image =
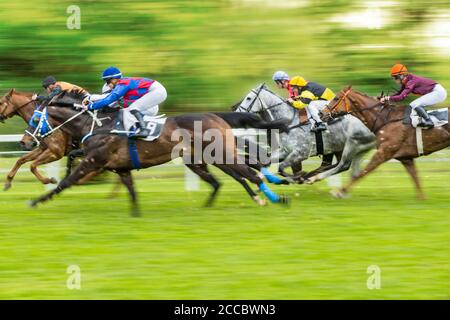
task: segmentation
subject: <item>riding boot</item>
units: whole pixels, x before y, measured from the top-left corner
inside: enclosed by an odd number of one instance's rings
[[[134,136],[138,138],[143,138],[147,137],[150,133],[150,131],[146,128],[146,124],[143,117],[142,113],[138,110],[131,110],[130,112],[138,121],[138,126],[139,130],[138,131]]]
[[[324,131],[327,130],[327,127],[325,123],[321,122],[315,122],[315,123],[312,128],[311,131],[316,132],[320,131]]]
[[[419,126],[427,128],[432,128],[434,127],[434,123],[432,121],[430,117],[426,111],[423,107],[419,106],[414,109],[421,118],[423,120],[419,123],[418,127]]]

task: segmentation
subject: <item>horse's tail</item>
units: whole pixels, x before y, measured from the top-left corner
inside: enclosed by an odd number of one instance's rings
[[[279,119],[268,122],[264,121],[257,115],[252,113],[242,112],[215,112],[214,114],[218,116],[224,120],[233,128],[245,128],[268,129],[278,129],[283,132],[288,132],[288,120],[283,119]]]

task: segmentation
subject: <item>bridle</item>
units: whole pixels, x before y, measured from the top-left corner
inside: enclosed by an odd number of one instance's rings
[[[254,88],[250,91],[255,94],[255,96],[249,106],[245,108],[241,106],[242,102],[237,107],[234,111],[238,111],[240,110],[244,112],[250,112],[252,109],[256,101],[259,101],[262,107],[262,112],[266,112],[272,122],[274,119],[274,115],[273,117],[271,110],[272,109],[285,103],[285,102],[282,98],[280,102],[279,102],[269,106],[267,106],[261,98],[260,95],[261,92],[266,89],[263,83],[256,92]],[[293,117],[294,118],[295,116],[295,112]]]
[[[327,107],[330,117],[333,118],[333,112],[339,104],[344,103],[345,114],[350,114],[355,113],[361,116],[364,119],[359,119],[369,128],[366,118],[363,113],[363,111],[373,110],[375,108],[381,106],[380,113],[384,110],[386,105],[378,101],[374,104],[370,106],[362,108],[352,108],[352,102],[348,95],[351,91],[349,88],[338,100],[332,107],[328,106]],[[384,120],[379,128],[375,128],[380,118],[381,117],[375,116],[375,120],[369,129],[370,131],[375,132],[379,130],[384,126],[389,123],[399,121],[404,119],[402,118],[389,120],[389,115],[391,114],[392,108],[388,108],[388,111],[385,116]]]
[[[14,109],[5,115],[1,113],[0,114],[0,121],[2,121],[10,117],[15,114],[22,108],[33,102],[35,102],[35,100],[31,99],[29,101],[23,104],[16,108],[12,108]],[[11,94],[10,96],[9,94],[5,96],[6,101],[7,99],[7,104],[4,109],[6,109],[10,104],[11,106]]]

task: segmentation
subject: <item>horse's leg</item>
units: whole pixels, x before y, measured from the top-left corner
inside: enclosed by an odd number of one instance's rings
[[[361,165],[364,152],[361,153],[356,155],[353,159],[351,165],[351,177],[356,177],[361,171]]]
[[[285,169],[292,166],[302,162],[302,161],[306,159],[300,155],[302,154],[298,151],[292,151],[285,159],[285,160],[280,163],[279,168],[278,170],[280,175],[284,177],[291,177],[293,176],[285,172]]]
[[[347,184],[347,185],[340,189],[332,191],[332,195],[339,198],[345,196],[345,195],[355,183],[368,174],[377,168],[378,166],[391,159],[397,150],[393,148],[389,149],[390,144],[384,144],[379,146],[376,152],[371,159],[366,167],[357,176],[352,178]]]
[[[66,166],[66,177],[69,176],[72,170],[73,163],[76,158],[84,156],[84,150],[82,149],[77,149],[70,152],[67,157],[68,158]]]
[[[121,188],[122,184],[121,180],[119,179],[117,179],[114,183],[113,187],[108,196],[108,198],[113,199],[111,198],[116,198]]]
[[[425,200],[425,196],[423,192],[420,180],[418,176],[414,161],[414,159],[399,159],[399,160],[403,165],[412,178],[416,188],[417,198],[417,199],[421,200]]]
[[[207,166],[206,164],[186,164],[187,167],[192,171],[198,175],[202,180],[206,182],[211,186],[212,186],[213,190],[208,198],[207,202],[205,203],[205,207],[211,207],[216,197],[220,187],[221,186],[218,180],[208,171]]]
[[[246,165],[238,164],[235,164],[226,166],[236,173],[239,178],[238,182],[244,181],[243,178],[247,179],[251,182],[258,186],[259,190],[263,192],[267,196],[271,202],[276,203],[280,203],[285,204],[289,202],[288,198],[284,196],[278,196],[275,192],[271,191],[258,175],[256,172]],[[263,205],[264,203],[259,197],[255,197],[251,195],[255,193],[253,191],[245,182],[244,188],[246,184],[247,186],[246,190],[249,194],[259,205]],[[251,190],[251,192],[248,191]]]
[[[50,149],[46,149],[43,153],[38,156],[38,158],[31,163],[30,168],[31,172],[44,184],[55,183],[58,181],[54,178],[47,178],[41,175],[39,171],[37,169],[38,166],[56,161],[57,160],[61,159],[61,156],[54,154]]]
[[[260,205],[265,205],[265,201],[259,198],[257,194],[253,191],[247,183],[242,175],[234,168],[241,165],[236,165],[214,164],[215,166],[224,172],[232,177],[243,186],[246,191],[253,200]],[[262,180],[258,177],[259,180],[262,184]]]
[[[14,166],[8,174],[5,182],[4,189],[5,191],[9,189],[11,187],[12,181],[20,168],[22,165],[37,158],[43,151],[43,149],[39,148],[36,149],[24,155],[17,160]]]
[[[39,203],[47,201],[51,199],[55,195],[60,193],[64,190],[71,187],[73,185],[78,181],[94,172],[103,170],[102,164],[94,161],[90,161],[93,159],[90,157],[86,157],[69,176],[60,181],[57,187],[34,200],[30,201],[30,206],[34,207]]]
[[[128,171],[121,171],[116,173],[120,176],[121,181],[126,187],[128,190],[132,204],[132,208],[131,215],[135,217],[139,217],[140,216],[140,212],[139,207],[137,201],[137,196],[134,187],[133,179],[132,176],[131,171],[127,170]]]
[[[346,142],[340,158],[340,161],[329,169],[308,178],[307,183],[312,184],[318,181],[320,181],[334,175],[349,169],[353,160],[354,156],[366,148],[359,145],[359,141],[350,138]]]

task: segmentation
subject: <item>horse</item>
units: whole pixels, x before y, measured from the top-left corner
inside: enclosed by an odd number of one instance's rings
[[[258,114],[266,121],[273,121],[283,119],[287,120],[289,132],[280,134],[280,148],[273,158],[280,159],[279,173],[284,176],[289,176],[285,171],[286,167],[301,168],[301,162],[312,156],[318,155],[316,135],[310,131],[312,125],[300,123],[299,111],[269,89],[264,83],[255,88],[251,90],[243,100],[233,108],[238,112],[249,112]],[[324,167],[324,165],[317,169],[300,177],[301,181],[312,183],[349,169],[352,165],[352,175],[356,175],[359,170],[360,159],[364,154],[375,146],[375,135],[357,118],[351,115],[332,119],[328,124],[328,130],[323,133],[323,155],[341,154],[337,164]]]
[[[30,166],[31,171],[42,184],[57,183],[56,179],[44,177],[37,169],[38,166],[59,160],[70,152],[73,148],[71,137],[66,133],[60,130],[56,130],[51,136],[45,138],[42,142],[39,147],[19,158],[16,162],[14,166],[7,175],[4,187],[5,191],[11,188],[13,179],[21,166],[29,161],[33,161]],[[28,125],[36,107],[36,103],[32,98],[33,93],[23,93],[12,89],[0,99],[0,121],[3,122],[7,119],[16,115],[20,116]]]
[[[328,112],[333,116],[346,116],[351,114],[359,119],[376,135],[377,141],[376,153],[373,155],[368,164],[358,175],[354,177],[343,187],[332,192],[332,195],[339,198],[345,196],[353,185],[362,178],[390,159],[395,159],[400,161],[414,182],[417,199],[424,199],[425,195],[422,189],[420,180],[415,166],[414,159],[423,155],[427,155],[450,146],[450,128],[448,123],[443,126],[426,130],[422,130],[423,152],[419,152],[416,137],[416,129],[410,125],[403,124],[407,105],[397,106],[388,103],[382,103],[377,99],[360,92],[355,91],[349,86],[338,93],[334,99],[329,103]]]
[[[33,116],[40,123],[36,126],[30,125],[26,132],[23,141],[27,147],[33,147],[40,138],[44,137],[57,128],[67,132],[74,138],[82,140],[85,157],[73,172],[62,180],[55,189],[31,201],[30,205],[34,208],[38,203],[45,202],[82,179],[86,182],[90,177],[106,170],[116,173],[128,190],[131,202],[131,216],[139,216],[140,212],[137,202],[137,198],[132,179],[131,170],[141,168],[145,168],[165,163],[177,157],[182,157],[186,165],[203,180],[209,184],[213,189],[205,205],[211,206],[221,185],[217,180],[208,170],[207,164],[212,164],[217,167],[240,183],[255,202],[259,205],[264,205],[265,201],[258,196],[248,185],[245,179],[255,184],[272,203],[288,203],[288,197],[280,196],[270,190],[254,170],[244,163],[240,163],[236,149],[236,141],[232,131],[232,127],[252,127],[264,129],[285,129],[285,125],[280,122],[276,123],[266,123],[257,116],[249,113],[205,113],[180,115],[167,118],[159,137],[155,141],[133,140],[135,156],[133,157],[129,138],[109,133],[115,124],[115,113],[109,113],[102,110],[95,112],[85,110],[77,111],[73,107],[81,103],[83,97],[75,93],[64,93],[61,97],[54,100],[52,104],[42,110],[37,110]],[[231,161],[224,160],[212,163],[208,163],[203,159],[193,162],[186,163],[185,153],[195,158],[195,152],[203,153],[209,144],[202,140],[199,145],[200,149],[195,148],[196,142],[195,130],[196,123],[201,125],[201,132],[202,136],[210,130],[220,133],[220,137],[223,142],[219,151],[224,157],[230,157]],[[187,133],[189,138],[180,149],[179,135],[173,139],[173,135],[182,132]],[[194,144],[194,153],[185,151]],[[139,163],[136,167],[136,158]],[[55,129],[48,130],[51,126]],[[36,123],[32,119],[31,124]],[[177,147],[178,151],[173,153]]]

